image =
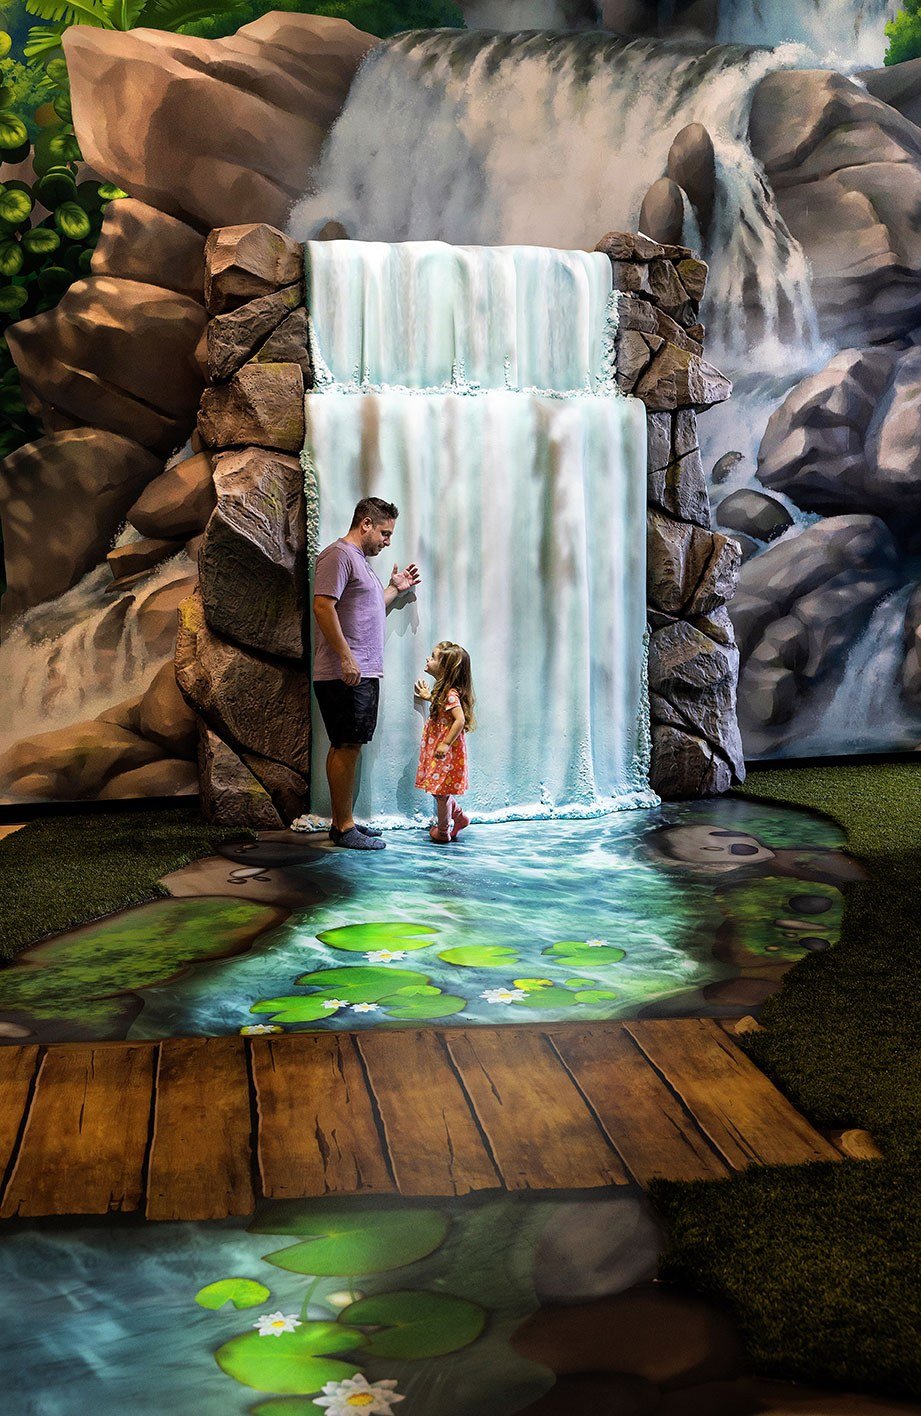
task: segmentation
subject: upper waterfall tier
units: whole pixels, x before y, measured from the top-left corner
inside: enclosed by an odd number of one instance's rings
[[[612,391],[615,308],[610,260],[603,254],[523,246],[463,247],[430,240],[397,244],[340,240],[307,242],[308,299],[313,357],[319,383],[359,389],[380,388],[581,392]]]

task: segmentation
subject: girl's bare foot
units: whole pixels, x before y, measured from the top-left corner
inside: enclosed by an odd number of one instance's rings
[[[442,830],[438,827],[433,825],[428,832],[433,842],[445,844],[450,843],[452,838],[447,832]]]
[[[455,839],[462,830],[469,826],[470,820],[460,806],[454,805],[452,812],[452,839]]]

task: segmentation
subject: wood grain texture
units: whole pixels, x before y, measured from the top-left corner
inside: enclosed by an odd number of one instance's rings
[[[428,1029],[386,1032],[367,1032],[356,1036],[384,1129],[392,1168],[402,1195],[461,1195],[474,1191],[501,1187],[501,1181],[479,1131],[465,1093],[454,1070],[443,1036]]]
[[[625,1030],[568,1030],[551,1034],[551,1042],[634,1179],[643,1186],[656,1177],[684,1180],[725,1178],[730,1169],[699,1130],[692,1116],[660,1077]]]
[[[0,1047],[0,1183],[5,1174],[15,1151],[38,1065],[39,1050],[37,1046]]]
[[[387,1164],[361,1062],[350,1034],[322,1033],[252,1039],[251,1059],[258,1109],[258,1161],[263,1193],[268,1199],[299,1198],[335,1193],[393,1192],[395,1186]]]
[[[768,1079],[747,1058],[714,1020],[694,1018],[629,1022],[624,1026],[645,1054],[695,1118],[699,1126],[735,1170],[751,1164],[794,1164],[817,1160],[840,1160],[838,1152],[805,1120]]]
[[[154,1126],[148,1173],[146,1215],[151,1220],[204,1220],[251,1214],[256,1206],[252,1183],[251,1119],[247,1055],[244,1037],[175,1039],[161,1042],[156,1076]]]
[[[95,1214],[138,1209],[141,1203],[149,1127],[156,1050],[121,1046],[62,1045],[49,1049],[43,1058],[19,1152],[0,1209],[1,1217],[59,1214]]]
[[[536,1030],[516,1030],[514,1040],[505,1038],[502,1029],[482,1028],[445,1033],[445,1041],[489,1144],[507,1189],[588,1188],[628,1182],[627,1172],[606,1139],[546,1036]]]

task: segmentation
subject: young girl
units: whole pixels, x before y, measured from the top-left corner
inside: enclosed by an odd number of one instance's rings
[[[430,714],[425,724],[415,785],[435,796],[438,823],[429,829],[432,841],[449,844],[469,823],[469,819],[454,799],[468,788],[467,758],[465,733],[474,727],[474,697],[469,654],[460,646],[447,640],[435,645],[424,669],[435,681],[431,690],[421,677],[415,685],[415,695],[430,703]]]

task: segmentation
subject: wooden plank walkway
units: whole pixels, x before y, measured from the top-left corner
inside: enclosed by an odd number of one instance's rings
[[[211,1219],[251,1213],[258,1200],[377,1193],[444,1197],[486,1190],[553,1190],[595,1188],[654,1179],[720,1179],[751,1164],[840,1160],[839,1152],[805,1121],[712,1019],[676,1019],[643,1022],[320,1034],[0,1048],[0,1218],[141,1210],[150,1220]]]

